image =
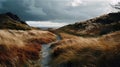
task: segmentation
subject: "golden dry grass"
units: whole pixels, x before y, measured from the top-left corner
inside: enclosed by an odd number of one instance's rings
[[[20,30],[0,30],[0,66],[3,67],[25,67],[23,66],[31,67],[32,64],[32,67],[35,67],[35,63],[37,63],[34,61],[39,61],[40,58],[41,44],[46,43],[48,43],[55,40],[56,39],[56,35],[53,34],[47,31],[33,30],[26,31]]]
[[[119,62],[120,64],[120,49],[119,51],[120,45],[120,31],[112,33],[111,34],[105,35],[101,37],[95,38],[90,38],[76,37],[78,38],[74,37],[72,39],[71,35],[69,36],[65,34],[61,36],[66,38],[62,38],[64,39],[58,42],[53,44],[52,51],[52,56],[53,60],[51,62],[52,67],[63,67],[61,66],[70,67],[118,67],[120,66]]]
[[[62,39],[75,39],[79,37],[69,34],[65,33],[64,33],[59,33]]]

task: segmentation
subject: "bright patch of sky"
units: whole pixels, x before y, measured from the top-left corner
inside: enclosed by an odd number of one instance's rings
[[[80,0],[72,0],[70,3],[71,6],[75,7],[80,6],[81,3],[82,5],[82,1]]]
[[[67,23],[61,23],[48,21],[26,21],[28,25],[29,23],[30,26],[37,27],[43,27],[54,28],[58,28],[69,24]]]
[[[120,2],[120,0],[110,0],[111,2],[110,3],[114,5],[119,3],[117,2]]]

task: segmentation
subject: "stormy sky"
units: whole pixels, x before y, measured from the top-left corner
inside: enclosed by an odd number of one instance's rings
[[[41,21],[42,21],[42,23],[46,21],[48,21],[45,23],[53,23],[51,22],[60,23],[65,23],[63,24],[72,23],[77,21],[81,21],[84,20],[98,16],[102,14],[105,14],[112,11],[112,9],[109,4],[110,3],[114,4],[118,2],[116,1],[120,1],[118,0],[0,0],[0,13],[11,12],[17,14],[18,16],[24,20],[29,21],[30,21],[32,22],[29,24],[38,25],[31,21],[39,21],[39,22],[36,22],[39,23]]]

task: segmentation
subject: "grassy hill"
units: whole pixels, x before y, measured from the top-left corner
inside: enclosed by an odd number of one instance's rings
[[[0,67],[41,67],[41,57],[42,59],[41,54],[42,44],[46,44],[52,42],[56,40],[56,35],[48,31],[37,30],[36,28],[31,27],[24,22],[26,21],[22,21],[18,16],[11,13],[6,13],[4,14],[0,14]]]
[[[8,13],[2,14],[0,14],[0,29],[9,29],[22,30],[29,30],[33,28],[31,27],[24,22],[26,21],[22,21],[18,16],[13,14],[9,12]]]
[[[75,24],[71,24],[60,28],[56,30],[59,32],[63,32],[76,35],[81,36],[97,36],[106,34],[112,32],[120,30],[120,12],[116,13],[111,13],[100,16],[95,18],[80,22],[76,22]]]
[[[120,67],[120,12],[116,13],[111,13],[98,17],[81,22],[76,22],[75,24],[71,24],[60,28],[56,30],[59,35],[61,36],[62,40],[59,41],[52,44],[51,46],[52,52],[51,50],[52,58],[52,59],[50,63],[52,67]]]
[[[69,34],[62,33],[61,35],[63,40],[60,41],[52,44],[51,46],[52,50],[51,52],[52,54],[52,59],[50,63],[52,66],[53,67],[120,67],[120,31],[117,31],[106,35],[104,35],[100,37],[86,37],[88,38],[74,36]]]
[[[19,30],[0,30],[0,67],[41,67],[40,64],[41,55],[40,52],[42,48],[41,45],[41,44],[45,43],[43,44],[49,43],[56,40],[56,35],[52,33],[47,31],[35,30],[25,30],[27,31]]]

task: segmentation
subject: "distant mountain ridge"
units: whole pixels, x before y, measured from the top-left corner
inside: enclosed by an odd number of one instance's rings
[[[120,12],[116,12],[118,13],[111,13],[104,15],[102,15],[102,16],[91,19],[81,22],[76,22],[75,24],[71,24],[60,28],[56,30],[59,32],[64,32],[80,36],[97,36],[106,34],[111,32],[118,31],[120,30]]]
[[[23,30],[28,30],[33,28],[31,27],[24,22],[26,21],[21,20],[18,16],[10,12],[6,12],[8,13],[0,14],[0,29],[10,29]]]

